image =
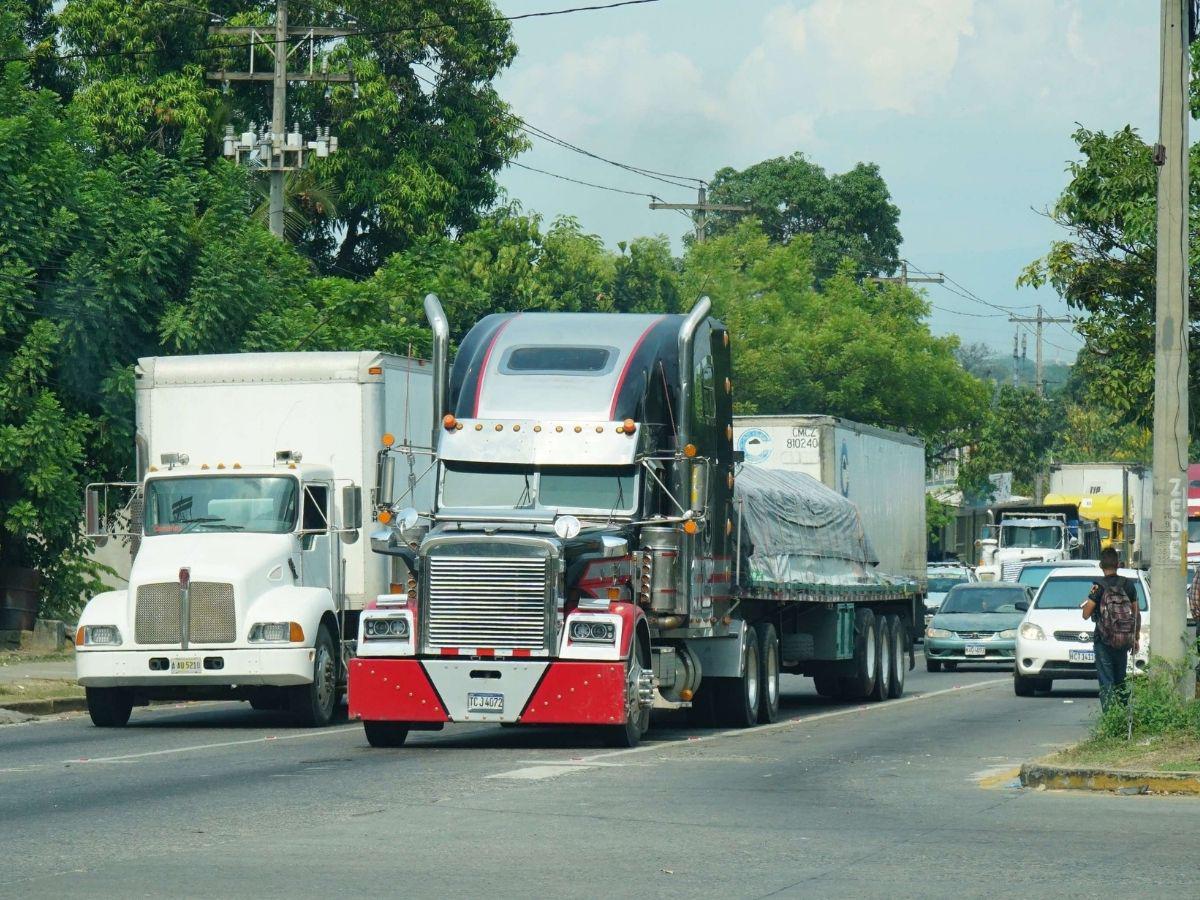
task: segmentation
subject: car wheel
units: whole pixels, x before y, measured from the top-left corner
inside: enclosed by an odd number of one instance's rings
[[[942,665],[941,661],[930,659],[927,656],[926,661],[926,668],[928,672],[935,673],[942,671]]]
[[[953,662],[947,661],[942,664],[947,672],[953,672],[957,671],[958,667],[958,662]]]
[[[1014,692],[1016,696],[1025,697],[1030,697],[1034,696],[1036,687],[1036,679],[1029,678],[1018,674],[1014,674]]]
[[[1038,679],[1036,685],[1036,690],[1045,693],[1050,693],[1053,688],[1053,680],[1048,678],[1044,678],[1042,679]]]

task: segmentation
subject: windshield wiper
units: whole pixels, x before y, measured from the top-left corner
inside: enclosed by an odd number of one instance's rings
[[[531,487],[529,473],[524,473],[524,489],[517,502],[515,508],[520,509],[534,507]]]
[[[242,530],[244,526],[240,525],[225,524],[225,518],[217,516],[203,516],[176,520],[175,524],[180,524],[185,526],[182,532],[186,533],[194,526],[213,526],[229,530]]]

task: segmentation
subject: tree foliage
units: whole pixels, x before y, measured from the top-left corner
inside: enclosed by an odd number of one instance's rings
[[[967,460],[959,467],[958,486],[968,502],[985,502],[991,500],[993,488],[987,477],[992,473],[1012,471],[1014,492],[1032,496],[1035,476],[1046,468],[1050,452],[1059,432],[1060,407],[1054,400],[1041,397],[1032,389],[1001,385],[997,389],[994,403],[978,430]]]
[[[877,165],[860,163],[846,173],[829,175],[799,152],[789,156],[766,160],[740,171],[729,168],[720,169],[713,178],[710,200],[723,204],[748,204],[767,235],[775,242],[786,243],[801,235],[809,236],[814,267],[811,275],[819,283],[835,275],[845,258],[853,261],[853,271],[857,276],[891,274],[898,267],[901,236],[898,225],[899,209],[892,203],[890,193]],[[715,213],[708,224],[709,234],[725,233],[735,227],[741,213]]]

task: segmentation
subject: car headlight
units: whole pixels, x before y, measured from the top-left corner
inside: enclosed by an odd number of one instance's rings
[[[1027,640],[1045,640],[1045,634],[1042,628],[1034,623],[1030,622],[1025,622],[1020,626],[1019,631],[1021,637]]]
[[[304,631],[298,622],[272,622],[270,623],[257,623],[252,626],[249,635],[249,642],[287,643],[292,642],[304,642]]]
[[[409,621],[405,618],[399,617],[395,618],[382,618],[366,619],[363,629],[364,638],[368,640],[408,640],[410,633]]]
[[[925,632],[925,637],[934,639],[943,638],[949,638],[953,636],[952,632],[946,629],[932,627],[928,627]]]
[[[1017,635],[1017,629],[1007,629],[1000,632],[995,637],[1002,640],[1015,639]]]
[[[114,625],[87,625],[79,629],[76,640],[76,645],[91,646],[118,646],[122,644],[122,639],[119,629]]]
[[[613,643],[615,639],[615,624],[608,622],[597,622],[586,620],[576,620],[571,623],[570,630],[570,639],[574,642],[597,643]]]

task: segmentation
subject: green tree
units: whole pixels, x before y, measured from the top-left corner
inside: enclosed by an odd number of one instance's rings
[[[810,235],[814,278],[819,283],[834,275],[846,258],[853,261],[853,272],[860,276],[889,274],[897,270],[901,237],[898,225],[899,209],[892,203],[889,191],[876,165],[860,163],[846,173],[830,175],[798,151],[790,156],[769,159],[739,171],[723,167],[714,176],[709,197],[716,203],[748,204],[770,239],[783,244],[801,235]],[[735,227],[741,213],[714,213],[708,221],[709,234],[725,233]]]
[[[966,500],[974,502],[991,500],[993,490],[987,476],[994,473],[1011,471],[1016,493],[1032,494],[1035,475],[1045,469],[1051,449],[1059,433],[1061,412],[1056,402],[1038,395],[1034,390],[1003,385],[998,388],[995,400],[976,433],[978,438],[971,444],[969,457],[960,468],[958,484]]]

